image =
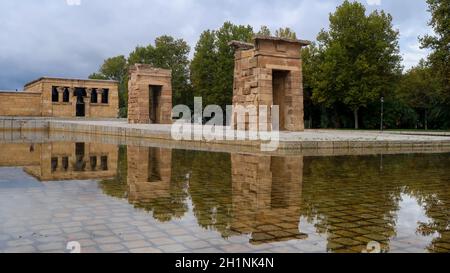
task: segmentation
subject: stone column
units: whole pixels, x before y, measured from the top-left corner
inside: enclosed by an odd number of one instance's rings
[[[75,90],[77,90],[73,87],[69,87],[68,89],[69,93],[69,102],[71,103],[73,110],[73,115],[71,116],[75,117],[76,115],[76,99],[74,99],[75,94]]]
[[[65,88],[66,87],[57,87],[58,97],[58,102],[63,102],[63,95]]]
[[[90,100],[93,88],[87,88],[85,89],[86,91],[86,97],[84,101],[85,105],[85,117],[90,117]]]
[[[94,171],[96,171],[97,170],[99,161],[97,160],[97,156],[89,156],[89,160],[88,165],[89,170]],[[96,158],[96,162],[95,160],[96,165],[94,169],[92,169],[92,161],[93,157]]]
[[[64,172],[65,170],[64,171],[63,160],[63,156],[58,156],[58,169],[60,172]]]
[[[52,173],[51,172],[51,160],[52,154],[51,156],[52,148],[53,144],[42,144],[41,147],[41,158],[40,165],[41,171],[40,169],[41,175],[40,179],[51,177]]]
[[[93,88],[86,88],[86,98],[90,98],[92,93]]]
[[[103,92],[104,94],[104,89],[102,88],[98,88],[97,91],[97,103],[101,103],[102,102]]]
[[[69,94],[69,96],[72,97],[75,95],[75,88],[74,87],[70,87],[68,88]]]

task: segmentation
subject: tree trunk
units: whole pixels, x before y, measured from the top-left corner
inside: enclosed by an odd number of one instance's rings
[[[358,109],[354,109],[354,117],[355,125],[355,129],[359,129],[358,114]]]
[[[425,111],[425,130],[428,130],[428,112],[426,108]]]

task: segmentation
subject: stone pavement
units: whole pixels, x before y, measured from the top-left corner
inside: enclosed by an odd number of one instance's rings
[[[289,149],[293,150],[304,149],[368,148],[403,147],[446,147],[450,146],[450,133],[428,133],[413,131],[409,132],[403,131],[387,131],[383,132],[377,131],[333,130],[306,130],[303,132],[279,132],[280,149]],[[53,132],[62,132],[83,133],[114,136],[130,138],[139,138],[154,139],[178,142],[184,142],[189,144],[198,143],[215,145],[215,144],[259,147],[262,141],[240,140],[219,140],[207,141],[203,138],[202,140],[196,140],[195,136],[201,136],[203,130],[194,130],[194,139],[178,141],[174,140],[171,135],[171,125],[149,124],[128,124],[124,119],[110,120],[60,119],[14,118],[0,118],[0,129],[11,130],[40,130],[44,129]],[[276,133],[266,133],[265,136],[275,137]],[[208,127],[204,126],[203,131],[210,131]],[[218,129],[224,129],[224,127],[218,127]],[[205,134],[202,136],[209,136],[211,135]]]

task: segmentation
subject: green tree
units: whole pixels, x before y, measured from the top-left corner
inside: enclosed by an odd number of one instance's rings
[[[434,30],[435,35],[427,35],[420,39],[424,48],[429,48],[433,51],[429,56],[428,60],[433,70],[433,74],[438,75],[438,80],[441,86],[441,95],[448,107],[450,103],[450,1],[446,0],[427,0],[427,1],[432,18],[429,24]]]
[[[196,51],[191,66],[191,80],[196,96],[202,96],[204,101],[204,105],[209,104],[216,104],[224,108],[232,103],[234,66],[234,54],[233,50],[228,44],[230,41],[235,40],[250,42],[253,36],[253,30],[251,26],[235,25],[230,22],[225,22],[221,28],[217,30],[207,30],[203,32],[196,46]]]
[[[216,103],[223,108],[227,105],[231,105],[233,92],[234,68],[234,50],[230,47],[228,43],[233,40],[236,40],[250,42],[254,35],[252,27],[248,25],[247,26],[241,25],[235,25],[230,22],[225,22],[221,28],[216,33],[216,43],[217,56],[216,85],[216,92],[218,96],[218,100]]]
[[[127,89],[127,76],[128,66],[127,59],[122,55],[106,59],[100,68],[98,72],[94,73],[89,76],[90,79],[114,80],[119,82],[119,99],[120,117],[126,117],[126,111],[128,98]]]
[[[288,27],[284,27],[286,28],[278,28],[280,29],[276,30],[275,35],[276,37],[292,39],[297,39],[296,33]]]
[[[271,30],[266,26],[265,25],[261,26],[261,27],[257,34],[259,36],[263,36],[270,37],[271,35]]]
[[[275,37],[293,39],[297,39],[296,33],[291,29],[289,27],[285,27],[283,28],[279,28],[279,29],[275,31]],[[269,37],[272,36],[272,32],[271,31],[267,26],[263,25],[260,29],[256,34],[256,35],[261,36],[265,36]]]
[[[385,95],[393,89],[401,70],[398,40],[399,33],[393,29],[391,16],[383,11],[375,11],[368,15],[363,5],[357,2],[344,1],[342,5],[338,7],[335,13],[330,15],[330,22],[329,31],[322,30],[317,39],[321,57],[321,62],[318,68],[318,74],[313,93],[313,98],[316,103],[328,106],[341,103],[353,111],[355,129],[359,128],[359,118],[358,114],[361,107],[366,107],[369,103],[379,100],[380,96]]]
[[[318,48],[316,44],[312,43],[310,46],[302,48],[301,57],[302,55],[303,77],[304,105],[305,118],[308,122],[307,127],[312,129],[313,125],[313,117],[315,112],[319,111],[321,110],[317,108],[312,99],[313,91],[317,81],[317,77],[318,67],[320,63],[320,58],[321,56]]]
[[[105,78],[118,81],[122,81],[127,73],[127,60],[123,55],[119,55],[121,56],[118,56],[106,59],[102,65],[99,70],[99,73],[95,73],[92,75],[99,74],[105,77]]]
[[[203,103],[206,105],[215,104],[220,99],[217,95],[215,84],[217,80],[215,72],[217,68],[217,53],[215,45],[216,37],[215,31],[207,30],[202,33],[198,42],[195,48],[195,53],[190,67],[191,75],[191,82],[194,88],[194,92],[195,96],[203,98]]]
[[[418,66],[412,68],[402,77],[397,90],[398,96],[411,107],[422,113],[424,121],[423,126],[427,131],[428,128],[429,114],[438,101],[439,97],[438,90],[439,92],[439,87],[438,82],[433,74],[433,70],[426,65],[425,61],[422,60]]]

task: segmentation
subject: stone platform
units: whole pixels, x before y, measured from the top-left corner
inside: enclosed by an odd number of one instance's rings
[[[74,119],[17,118],[0,118],[0,139],[7,139],[14,132],[40,131],[45,133],[58,134],[64,139],[64,135],[79,134],[94,136],[98,139],[103,136],[118,139],[118,143],[138,145],[143,145],[144,142],[162,143],[174,148],[183,148],[187,149],[196,148],[211,150],[215,149],[229,151],[256,151],[260,149],[261,141],[237,140],[216,140],[212,141],[200,140],[174,140],[171,135],[171,125],[147,124],[128,124],[126,120],[122,119],[96,120]],[[433,132],[429,133],[413,131],[409,132],[401,131],[388,131],[384,132],[374,131],[332,130],[307,130],[303,132],[279,132],[279,151],[284,151],[288,153],[295,153],[299,151],[320,150],[376,149],[382,151],[413,150],[422,151],[427,149],[449,151],[450,147],[450,132]],[[195,131],[193,135],[201,135],[200,131]]]

